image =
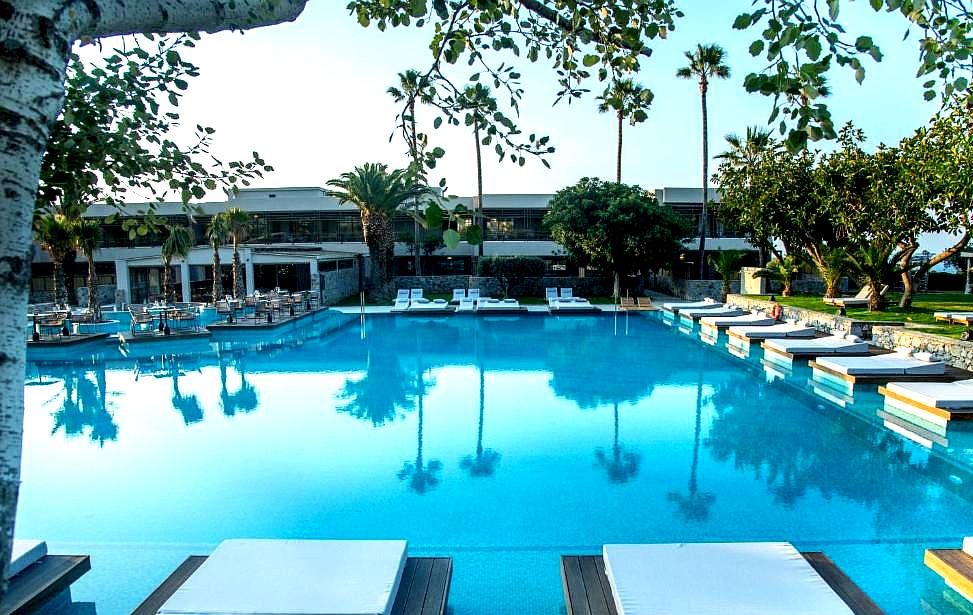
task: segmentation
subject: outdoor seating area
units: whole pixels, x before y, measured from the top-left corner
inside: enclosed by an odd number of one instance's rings
[[[584,313],[599,312],[600,309],[592,305],[587,299],[580,297],[574,297],[572,288],[545,288],[545,298],[548,304],[548,308],[551,313]]]
[[[238,300],[228,295],[216,302],[216,312],[222,324],[244,324],[248,322],[253,324],[266,323],[272,324],[274,321],[313,311],[320,308],[320,296],[310,291],[290,292],[278,288],[267,292],[257,291]]]

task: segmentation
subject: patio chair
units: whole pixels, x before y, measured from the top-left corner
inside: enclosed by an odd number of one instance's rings
[[[471,299],[476,303],[481,297],[479,288],[472,288],[467,291],[467,297]]]
[[[545,288],[545,298],[549,304],[552,300],[556,301],[558,297],[558,290],[555,286],[555,288]]]
[[[156,320],[155,315],[151,313],[141,304],[134,304],[129,306],[129,311],[131,318],[131,333],[134,335],[139,333],[154,332],[156,328]],[[148,331],[144,330],[145,325],[149,325]]]
[[[410,299],[410,289],[398,289],[396,299],[406,299],[406,300]]]
[[[177,305],[175,310],[171,311],[168,316],[168,320],[171,324],[173,328],[187,328],[192,327],[194,331],[198,329],[198,312],[195,306],[183,303]]]
[[[466,298],[466,289],[453,289],[452,301],[457,303]]]
[[[635,297],[621,297],[619,307],[622,310],[633,310],[638,308]]]
[[[410,292],[410,299],[414,300],[423,298],[423,288],[413,288]]]
[[[573,296],[573,288],[560,288],[560,295],[559,295],[561,299],[572,298]]]

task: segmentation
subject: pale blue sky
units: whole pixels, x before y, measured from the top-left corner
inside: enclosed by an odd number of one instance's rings
[[[277,170],[256,184],[264,186],[317,186],[363,162],[374,161],[402,167],[406,161],[400,139],[389,141],[398,109],[384,91],[404,68],[428,66],[430,28],[385,31],[361,28],[338,0],[316,0],[295,23],[246,32],[205,35],[190,58],[200,66],[202,75],[193,81],[181,107],[186,125],[207,124],[217,128],[215,154],[225,160],[244,156],[257,149]],[[731,30],[733,16],[750,7],[750,1],[681,0],[686,16],[666,41],[656,41],[654,57],[645,63],[638,79],[657,95],[647,122],[634,128],[626,126],[623,181],[650,187],[697,185],[701,182],[699,93],[696,84],[673,77],[684,61],[683,52],[698,43],[718,43],[728,50],[732,79],[712,85],[710,99],[710,152],[715,155],[723,150],[723,134],[744,131],[749,124],[764,124],[771,108],[769,99],[745,93],[742,83],[746,74],[761,63],[746,51],[757,32]],[[484,178],[486,193],[545,193],[554,191],[586,175],[610,178],[614,175],[615,124],[612,116],[598,113],[592,95],[569,106],[563,103],[553,107],[556,79],[549,65],[519,62],[527,92],[519,122],[524,131],[550,135],[557,152],[550,157],[551,171],[534,160],[521,169],[486,154]],[[866,131],[871,144],[898,141],[926,121],[937,105],[923,102],[919,82],[915,79],[916,53],[913,40],[903,43],[904,22],[900,17],[872,13],[865,3],[843,3],[855,28],[864,25],[887,54],[881,65],[869,62],[866,83],[859,87],[849,71],[835,71],[829,103],[838,124],[850,119]],[[419,119],[426,122],[437,145],[447,148],[447,159],[436,170],[447,177],[452,194],[467,195],[476,193],[472,136],[462,129],[431,131],[432,111],[420,112]],[[471,70],[464,65],[455,69],[463,77]]]

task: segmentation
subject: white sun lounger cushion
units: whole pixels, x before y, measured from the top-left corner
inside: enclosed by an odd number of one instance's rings
[[[904,374],[927,375],[936,375],[945,373],[945,365],[941,362],[929,362],[921,361],[911,358],[903,358],[893,354],[863,357],[844,357],[822,358],[817,361],[820,366],[842,373],[850,375],[895,375]]]
[[[763,339],[793,337],[813,337],[816,333],[815,328],[805,327],[799,327],[794,325],[783,323],[763,327],[745,326],[734,326],[729,329],[730,333],[735,335],[744,336],[755,339]]]
[[[962,384],[958,382],[946,383],[924,382],[905,382],[897,383],[893,382],[887,385],[887,389],[891,392],[927,406],[946,409],[973,408],[973,386]]]
[[[766,342],[767,347],[782,352],[800,354],[816,353],[825,354],[835,354],[868,352],[868,345],[864,342],[854,342],[838,336],[827,336],[827,337],[807,339],[771,339]]]
[[[700,319],[701,324],[716,326],[746,325],[758,327],[772,325],[775,321],[771,318],[765,316],[761,314],[744,315],[724,317],[718,316],[705,316]]]
[[[407,542],[398,541],[228,540],[220,544],[210,557],[185,582],[161,608],[159,614],[310,615],[386,615],[390,612],[407,557]]]
[[[964,537],[962,549],[966,554],[973,556],[973,537]]]
[[[604,556],[606,571],[619,615],[849,615],[853,613],[790,543],[697,543],[692,544],[624,545],[604,545]]]
[[[8,579],[18,574],[47,555],[47,547],[46,542],[42,541],[21,539],[13,539],[12,552],[10,565],[7,572]]]
[[[671,302],[663,304],[663,308],[671,310],[698,309],[713,309],[718,307],[722,307],[722,304],[711,299],[708,299],[703,301],[689,302]]]
[[[725,317],[742,315],[742,311],[736,308],[720,307],[710,309],[700,309],[680,310],[679,315],[687,317],[708,316],[714,317],[716,316]]]

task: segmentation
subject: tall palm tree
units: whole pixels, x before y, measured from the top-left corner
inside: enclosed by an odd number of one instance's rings
[[[646,111],[654,100],[654,94],[647,88],[630,79],[620,79],[613,82],[598,99],[600,102],[598,108],[599,112],[606,113],[612,111],[616,113],[617,121],[616,182],[621,183],[622,168],[623,120],[628,117],[631,125],[643,122],[647,117]]]
[[[48,214],[37,218],[34,223],[34,234],[43,249],[49,253],[53,267],[53,284],[54,302],[58,304],[68,304],[64,270],[64,262],[74,245],[74,234],[73,223],[67,218],[60,214]]]
[[[171,278],[171,264],[174,258],[186,258],[191,250],[194,240],[191,229],[181,225],[169,225],[168,229],[169,233],[161,247],[161,253],[163,268],[163,302],[168,303],[173,302]]]
[[[696,51],[684,52],[689,64],[681,68],[676,72],[677,77],[687,79],[697,79],[701,95],[703,150],[702,154],[703,160],[702,172],[703,180],[702,207],[700,221],[699,261],[700,265],[699,273],[701,278],[705,277],[706,264],[705,255],[705,241],[707,229],[708,197],[708,172],[709,168],[708,149],[708,127],[707,96],[710,80],[728,78],[730,74],[730,69],[724,62],[727,53],[719,45],[697,45]]]
[[[340,204],[353,203],[360,209],[364,240],[369,249],[373,289],[382,288],[390,280],[394,251],[394,237],[392,223],[394,213],[407,201],[427,194],[430,189],[417,183],[410,171],[401,169],[389,171],[385,164],[367,163],[349,172],[344,173],[338,178],[328,181],[327,185],[337,189],[327,191],[328,195],[337,199]]]
[[[492,115],[497,111],[498,105],[489,88],[478,83],[466,87],[457,98],[457,105],[459,109],[466,112],[465,125],[473,127],[475,142],[477,173],[477,208],[475,222],[482,230],[483,210],[483,183],[480,130],[487,126],[487,117]],[[483,240],[478,243],[478,256],[482,257],[484,253]]]
[[[777,142],[771,137],[770,132],[757,126],[751,126],[746,129],[745,139],[741,139],[739,135],[732,133],[725,135],[724,139],[729,147],[725,152],[718,154],[715,158],[728,162],[735,168],[745,168],[753,166],[765,152],[778,148]]]
[[[233,284],[233,297],[240,300],[245,294],[244,272],[240,261],[239,250],[239,245],[246,240],[249,234],[251,223],[251,215],[237,206],[226,210],[221,214],[225,219],[226,230],[233,246],[233,262],[232,266]]]
[[[387,92],[396,103],[406,103],[407,117],[402,118],[406,124],[406,138],[409,150],[409,154],[414,173],[421,173],[422,166],[417,129],[416,112],[416,101],[424,103],[429,102],[431,98],[428,92],[427,82],[424,75],[413,69],[398,74],[399,87],[389,87]],[[419,197],[413,197],[414,238],[413,244],[414,252],[414,268],[416,275],[420,275],[420,245],[419,238],[420,230],[418,208],[419,210]]]
[[[881,291],[888,281],[901,274],[902,269],[898,264],[900,254],[894,246],[877,240],[847,253],[847,264],[852,271],[860,281],[871,289],[868,299],[868,311],[881,311],[886,306],[886,300]]]
[[[212,301],[214,305],[223,295],[222,276],[221,269],[220,248],[225,242],[229,234],[229,230],[226,217],[223,212],[213,216],[206,229],[206,235],[212,250],[212,274],[213,278],[212,289]]]
[[[73,226],[74,243],[78,249],[86,258],[88,265],[87,292],[87,300],[88,308],[92,311],[95,321],[101,321],[101,307],[97,297],[97,280],[95,264],[93,256],[95,250],[99,247],[102,237],[101,225],[93,219],[80,219]]]

